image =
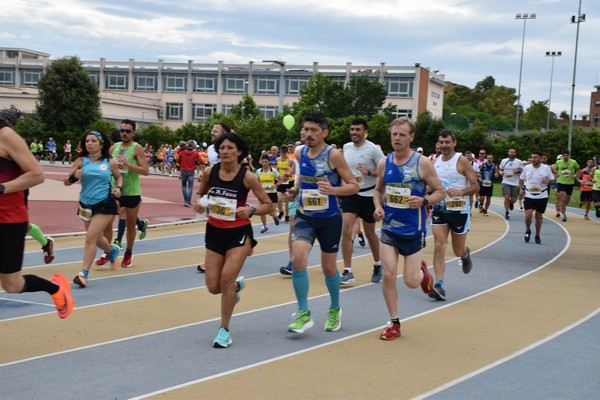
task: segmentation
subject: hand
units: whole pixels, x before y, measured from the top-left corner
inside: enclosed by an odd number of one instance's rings
[[[326,176],[325,176],[323,180],[317,182],[318,188],[320,194],[329,195],[334,195],[333,187]]]
[[[376,222],[378,222],[382,220],[385,215],[385,213],[382,207],[380,206],[379,206],[375,208],[375,210],[373,216]]]
[[[121,197],[121,190],[118,188],[113,188],[111,192],[114,197],[119,198]]]
[[[360,163],[359,162],[357,170],[363,175],[368,175],[368,170]]]
[[[449,187],[446,192],[448,196],[453,197],[460,197],[461,195],[459,194],[460,192],[461,191],[453,187]]]

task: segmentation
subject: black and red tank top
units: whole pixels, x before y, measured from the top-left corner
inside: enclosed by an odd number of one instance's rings
[[[219,173],[221,164],[217,163],[212,168],[209,178],[209,189],[208,193],[209,199],[209,217],[208,221],[211,225],[222,228],[233,228],[250,224],[250,218],[241,219],[237,217],[235,212],[238,207],[244,207],[247,203],[248,190],[244,184],[244,179],[247,169],[242,166],[236,176],[230,181],[225,181],[219,178]]]

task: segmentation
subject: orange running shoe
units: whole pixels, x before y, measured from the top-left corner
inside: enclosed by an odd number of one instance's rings
[[[70,284],[64,276],[59,274],[55,274],[51,281],[56,284],[59,288],[57,292],[50,296],[54,302],[57,309],[57,313],[61,319],[67,318],[71,313],[74,307],[74,301],[70,294]]]
[[[381,340],[388,340],[390,341],[395,339],[396,338],[401,337],[401,326],[399,323],[395,324],[390,321],[389,321],[386,328],[381,332],[380,337]]]
[[[425,294],[429,294],[432,290],[434,285],[434,280],[431,274],[429,273],[427,264],[423,259],[421,265],[421,271],[422,269],[424,275],[422,280],[421,283],[421,287],[422,289]]]

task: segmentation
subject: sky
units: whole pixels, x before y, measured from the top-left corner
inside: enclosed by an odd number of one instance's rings
[[[410,66],[417,63],[443,74],[447,81],[471,87],[488,76],[494,77],[497,84],[517,89],[521,75],[521,104],[527,109],[532,101],[548,101],[552,82],[551,110],[558,114],[564,110],[570,113],[573,78],[576,69],[574,113],[578,117],[589,114],[591,93],[600,82],[600,58],[597,45],[600,37],[600,0],[582,0],[581,14],[586,14],[586,22],[580,23],[576,67],[575,58],[577,24],[571,24],[571,15],[579,15],[579,0],[287,0],[201,0],[106,1],[86,0],[3,0],[2,22],[0,26],[0,47],[24,48],[49,53],[52,59],[77,55],[81,60],[150,61],[218,63],[246,63],[250,61],[279,60],[291,64],[330,64],[377,65]],[[536,19],[515,19],[517,13],[536,13]],[[561,51],[563,56],[553,58],[546,56],[546,51]],[[523,57],[522,74],[520,70],[521,53]]]

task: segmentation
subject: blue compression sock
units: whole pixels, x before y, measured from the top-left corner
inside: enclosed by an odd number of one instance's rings
[[[340,275],[338,271],[332,276],[325,276],[325,282],[329,292],[330,296],[330,309],[334,309],[339,308],[340,281]]]
[[[123,238],[126,226],[126,220],[124,219],[119,219],[118,225],[117,236],[117,240],[120,244],[122,242],[122,238]]]
[[[306,269],[300,271],[292,270],[292,281],[294,290],[298,303],[298,310],[308,310],[308,300],[309,280],[308,275]]]

